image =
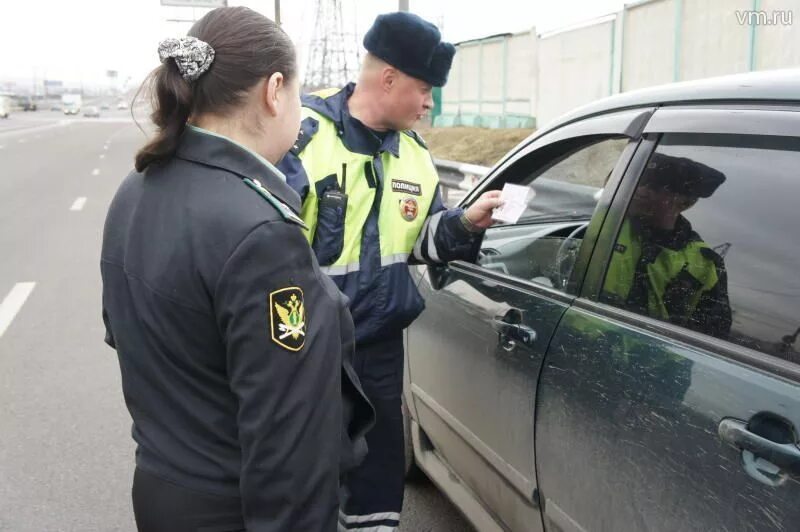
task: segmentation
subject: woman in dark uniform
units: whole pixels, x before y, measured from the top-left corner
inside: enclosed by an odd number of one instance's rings
[[[136,156],[136,169],[122,183],[109,209],[105,226],[101,263],[106,341],[118,352],[125,400],[133,420],[133,437],[138,445],[133,486],[134,513],[140,532],[337,530],[339,476],[364,455],[362,436],[373,415],[350,366],[354,330],[342,296],[320,271],[303,233],[299,199],[274,165],[294,143],[299,127],[300,106],[294,47],[284,32],[270,20],[246,8],[221,8],[210,12],[192,27],[190,37],[164,40],[158,48],[162,63],[150,77],[156,135]]]

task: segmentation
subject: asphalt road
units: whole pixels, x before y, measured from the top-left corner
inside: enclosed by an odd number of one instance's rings
[[[0,531],[27,532],[75,531],[134,531],[130,500],[134,445],[130,435],[130,418],[123,402],[115,353],[102,342],[104,331],[100,312],[101,290],[99,271],[99,252],[106,209],[120,181],[132,166],[132,156],[144,138],[125,112],[109,111],[101,119],[67,118],[56,112],[14,113],[9,120],[0,120],[0,337]],[[402,530],[418,532],[468,532],[473,531],[456,510],[428,481],[407,486]]]

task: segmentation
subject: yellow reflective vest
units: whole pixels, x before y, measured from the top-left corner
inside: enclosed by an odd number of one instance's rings
[[[279,165],[289,184],[300,194],[302,202],[301,217],[308,226],[307,237],[323,269],[348,297],[356,326],[357,341],[364,342],[401,331],[423,310],[424,304],[408,272],[408,261],[438,263],[458,259],[474,261],[482,235],[469,232],[461,220],[462,209],[445,209],[440,197],[438,175],[430,154],[421,138],[414,132],[388,131],[382,138],[348,114],[347,101],[355,86],[351,84],[344,88],[324,91],[303,97],[302,128],[296,144]]]
[[[697,324],[713,317],[717,322],[709,325],[714,331],[721,330],[727,331],[730,326],[730,311],[724,279],[724,266],[721,258],[693,232],[687,220],[681,216],[675,234],[681,235],[673,245],[660,245],[649,240],[635,222],[626,218],[618,237],[603,287],[603,299],[618,306],[646,314],[651,317],[700,330],[707,329]],[[701,302],[705,302],[704,316],[698,316]]]

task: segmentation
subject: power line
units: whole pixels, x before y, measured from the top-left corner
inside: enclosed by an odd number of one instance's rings
[[[340,87],[349,81],[354,79],[358,71],[358,65],[360,61],[354,17],[348,17],[352,22],[352,27],[344,25],[342,0],[316,0],[314,32],[310,45],[310,50],[305,77],[304,88],[307,92],[325,88]]]

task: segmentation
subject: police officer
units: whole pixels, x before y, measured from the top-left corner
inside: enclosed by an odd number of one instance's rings
[[[123,181],[110,207],[105,226],[102,252],[103,310],[108,342],[118,352],[125,400],[133,420],[133,436],[137,445],[132,505],[140,532],[220,531],[329,531],[337,529],[339,474],[356,463],[365,448],[357,445],[373,415],[352,369],[353,326],[343,296],[321,272],[303,233],[299,199],[274,165],[294,142],[301,117],[294,49],[288,37],[274,23],[249,9],[238,7],[213,10],[192,27],[190,37],[166,40],[158,47],[162,64],[153,74],[155,138],[136,155],[136,170]]]
[[[634,195],[615,247],[602,294],[604,301],[629,310],[718,337],[726,337],[731,327],[731,312],[727,291],[727,276],[723,259],[694,231],[691,224],[682,214],[702,198],[709,198],[726,179],[721,172],[691,159],[656,152],[651,158]]]
[[[296,143],[280,164],[290,184],[302,197],[301,216],[311,229],[307,234],[321,266],[349,298],[356,329],[356,370],[377,414],[376,426],[366,435],[369,451],[364,463],[347,478],[350,497],[340,521],[344,529],[392,530],[398,526],[403,496],[404,474],[403,430],[401,408],[403,364],[403,330],[423,311],[424,303],[408,272],[408,260],[437,264],[458,259],[475,261],[483,230],[491,224],[491,210],[500,204],[498,191],[487,193],[466,210],[445,208],[440,198],[437,172],[424,142],[411,128],[432,106],[432,88],[445,85],[455,51],[453,45],[442,41],[437,27],[408,12],[379,15],[363,41],[368,52],[357,83],[304,96],[302,129]]]

